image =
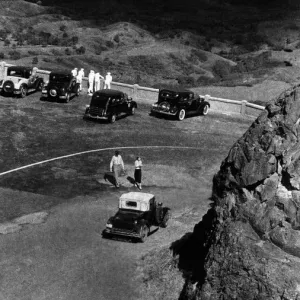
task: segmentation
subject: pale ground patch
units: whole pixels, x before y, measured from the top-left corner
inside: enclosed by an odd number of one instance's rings
[[[38,212],[36,213],[28,214],[15,219],[10,222],[8,222],[0,224],[0,234],[7,234],[16,232],[21,230],[22,229],[22,225],[29,224],[33,225],[34,224],[40,224],[44,222],[45,222],[46,218],[47,218],[48,214],[47,212]]]

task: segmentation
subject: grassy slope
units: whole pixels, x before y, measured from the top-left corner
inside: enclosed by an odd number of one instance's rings
[[[66,33],[69,37],[78,36],[79,40],[75,47],[83,46],[87,49],[84,55],[77,55],[73,46],[45,46],[47,47],[24,45],[15,49],[22,54],[20,60],[11,60],[9,54],[13,50],[11,46],[6,48],[0,40],[1,52],[5,54],[5,61],[20,64],[32,65],[34,56],[38,58],[37,67],[49,69],[53,68],[70,69],[74,67],[83,67],[87,70],[94,69],[104,73],[111,70],[115,80],[130,83],[137,83],[148,86],[156,86],[161,83],[178,84],[194,87],[206,85],[212,83],[232,86],[239,85],[251,85],[268,80],[279,82],[278,86],[285,86],[297,82],[298,65],[296,55],[292,53],[284,53],[290,57],[284,57],[271,49],[279,50],[286,46],[296,48],[299,39],[297,15],[296,11],[291,19],[285,16],[288,21],[283,20],[284,14],[270,9],[262,11],[256,7],[244,8],[228,5],[202,3],[200,7],[192,2],[187,7],[177,0],[170,5],[167,1],[158,5],[155,0],[147,2],[149,6],[142,6],[141,3],[113,1],[108,5],[98,1],[91,10],[84,10],[87,2],[74,2],[68,10],[38,5],[20,0],[15,1],[0,1],[0,29],[5,28],[13,33],[30,27],[37,33],[44,30],[63,39],[62,34]],[[228,65],[234,66],[236,61],[247,60],[248,52],[256,48],[255,43],[271,51],[273,64],[260,64],[252,70],[238,70],[232,75],[226,73],[223,78],[216,74],[214,66],[218,60],[226,61]],[[283,63],[284,59],[293,62],[293,66],[287,69]],[[235,98],[235,89],[229,89],[227,98]],[[247,88],[245,88],[245,99],[253,100],[253,96],[247,98]],[[63,24],[66,28],[63,32],[59,29]],[[45,5],[56,1],[43,1]],[[261,100],[266,101],[266,97],[257,97]],[[68,56],[65,52],[67,47],[70,52]],[[61,6],[69,1],[62,1]],[[79,19],[84,15],[86,20]],[[211,87],[212,95],[215,91]]]

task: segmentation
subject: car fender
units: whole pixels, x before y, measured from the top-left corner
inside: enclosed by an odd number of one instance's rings
[[[15,89],[18,89],[22,86],[20,85],[25,85],[27,88],[28,80],[24,79],[19,80],[21,81],[15,82],[14,81],[15,85]]]

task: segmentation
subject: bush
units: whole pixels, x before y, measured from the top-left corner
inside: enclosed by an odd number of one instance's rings
[[[7,46],[11,45],[10,44],[10,40],[6,39],[4,41],[4,45]]]
[[[32,64],[34,65],[38,64],[39,60],[38,62],[38,57],[34,57],[32,60]]]
[[[108,49],[109,48],[113,48],[114,47],[114,43],[111,41],[106,41],[106,43],[105,43]]]
[[[231,72],[231,66],[228,62],[220,60],[219,60],[217,61],[216,61],[213,67],[213,71],[215,75],[222,79],[225,79]]]
[[[198,50],[194,49],[191,50],[192,55],[196,56],[201,62],[203,62],[207,61],[207,55],[204,53]]]
[[[121,42],[120,41],[120,38],[118,34],[114,36],[113,40],[117,43]]]
[[[80,54],[84,54],[86,52],[86,48],[82,46],[76,49],[76,53],[82,55]]]
[[[21,58],[21,53],[17,51],[13,50],[15,51],[10,51],[9,53],[10,59],[15,60],[17,60]]]
[[[67,55],[71,55],[71,50],[68,48],[65,49],[65,54]]]
[[[5,57],[4,53],[2,52],[0,52],[0,59],[4,59]]]
[[[30,50],[28,50],[28,53],[30,56],[34,56],[38,55],[38,52]]]

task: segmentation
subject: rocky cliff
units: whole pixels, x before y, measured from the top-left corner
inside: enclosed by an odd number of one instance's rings
[[[226,299],[288,299],[292,300],[300,299],[300,86],[296,86],[282,94],[267,107],[246,132],[231,148],[227,157],[222,163],[219,171],[214,177],[213,181],[212,206],[200,223],[196,225],[192,236],[178,252],[180,257],[179,266],[185,272],[186,280],[180,299],[201,299],[205,300]]]

